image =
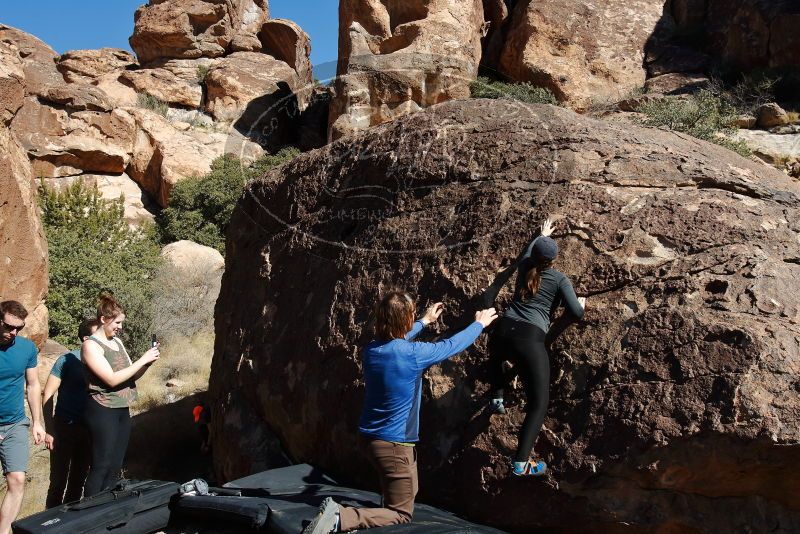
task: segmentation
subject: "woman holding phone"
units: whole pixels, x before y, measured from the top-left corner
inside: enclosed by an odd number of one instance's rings
[[[87,383],[89,398],[86,405],[85,414],[92,438],[92,461],[84,492],[86,498],[111,487],[116,483],[126,452],[131,428],[129,406],[137,397],[135,381],[143,375],[153,362],[159,358],[158,342],[133,363],[119,337],[126,317],[123,308],[111,294],[100,294],[97,309],[97,319],[100,326],[94,334],[82,343],[81,352]]]

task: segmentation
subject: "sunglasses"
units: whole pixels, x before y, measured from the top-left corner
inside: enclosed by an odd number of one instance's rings
[[[1,319],[0,320],[0,326],[1,326],[6,330],[19,332],[25,328],[25,322],[21,325],[13,325],[8,323]]]

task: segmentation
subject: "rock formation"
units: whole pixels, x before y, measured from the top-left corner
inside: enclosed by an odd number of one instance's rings
[[[262,45],[262,51],[287,64],[294,69],[301,84],[308,85],[313,83],[312,67],[310,61],[311,45],[309,36],[294,22],[284,19],[272,19],[265,22],[258,33],[258,37]]]
[[[518,82],[527,82],[550,89],[559,99],[575,109],[584,110],[594,101],[616,101],[644,85],[647,72],[643,66],[646,46],[661,17],[664,4],[664,0],[618,0],[604,1],[566,0],[521,0],[510,13],[496,69],[505,77]]]
[[[251,8],[258,5],[265,15],[266,3],[258,2],[225,3],[228,19],[239,21],[255,41],[256,52],[225,52],[225,57],[185,59],[146,57],[147,67],[141,67],[130,53],[114,49],[72,51],[60,57],[41,40],[13,28],[0,25],[0,117],[7,122],[34,164],[34,174],[57,186],[51,179],[80,177],[84,182],[106,184],[109,194],[121,190],[133,193],[126,206],[130,222],[149,218],[140,210],[152,204],[146,194],[137,194],[120,180],[131,178],[163,207],[174,184],[183,178],[205,174],[214,158],[229,152],[249,163],[265,152],[253,140],[272,150],[296,142],[303,123],[297,116],[312,94],[309,37],[291,21],[266,21]],[[173,0],[146,6],[172,12],[204,3]],[[141,23],[150,29],[137,33],[153,36],[158,26],[148,26],[149,16]],[[239,44],[229,50],[242,49],[242,32],[231,34]],[[173,51],[172,56],[194,57],[192,53],[181,54]]]
[[[678,31],[684,35],[693,33],[702,37],[705,50],[724,65],[743,71],[758,69],[795,67],[800,66],[800,40],[795,29],[800,21],[800,4],[792,0],[671,0],[671,13]]]
[[[248,163],[263,153],[258,146],[235,134],[209,134],[202,136],[176,130],[165,118],[148,110],[136,109],[127,110],[135,121],[137,126],[137,132],[132,152],[132,157],[127,170],[131,177],[163,207],[166,207],[172,187],[179,181],[188,177],[201,176],[209,172],[213,160],[226,153],[233,153]]]
[[[139,8],[135,15],[135,29],[129,43],[143,65],[158,60],[171,58],[180,59],[194,59],[202,57],[220,57],[234,50],[259,50],[260,43],[256,35],[268,17],[267,0],[189,0],[179,1],[150,0],[148,4]]]
[[[400,116],[446,100],[469,97],[469,83],[475,80],[481,55],[481,29],[484,24],[481,0],[342,0],[340,4],[339,60],[337,70],[336,95],[331,105],[330,135],[334,139],[357,132]]]
[[[43,347],[48,331],[48,313],[44,303],[48,285],[47,244],[38,214],[35,192],[35,183],[27,156],[7,127],[0,121],[0,227],[2,231],[0,238],[0,300],[14,299],[21,302],[28,310],[30,314],[26,321],[26,328],[22,335],[33,340],[39,348]]]
[[[510,398],[510,415],[488,417],[483,410],[487,400],[486,335],[473,348],[427,373],[422,411],[420,458],[421,500],[447,507],[472,519],[522,533],[538,526],[560,531],[797,531],[800,527],[798,382],[800,302],[793,290],[800,272],[800,187],[787,176],[721,148],[680,134],[594,120],[564,109],[502,101],[472,100],[442,104],[301,156],[250,185],[237,206],[228,235],[226,269],[216,310],[216,343],[210,388],[216,472],[224,481],[266,466],[277,442],[297,461],[310,461],[343,478],[372,483],[370,467],[353,455],[363,389],[359,348],[371,338],[370,309],[378,292],[398,283],[419,295],[419,309],[435,300],[445,301],[445,319],[421,339],[451,334],[468,323],[476,307],[486,304],[485,290],[516,257],[547,213],[558,216],[555,236],[562,251],[557,267],[572,277],[578,293],[589,297],[585,321],[567,330],[552,346],[551,403],[536,449],[552,468],[548,478],[525,481],[508,479],[508,462],[525,405],[518,389]],[[510,294],[507,286],[497,299],[502,308]]]
[[[126,71],[121,75],[120,80],[124,83],[131,86],[137,93],[147,93],[171,105],[196,109],[201,107],[203,100],[203,89],[198,74],[198,69],[209,68],[213,63],[208,60],[171,60],[163,63],[160,67]]]
[[[82,82],[90,83],[103,76],[137,66],[136,58],[129,52],[121,49],[105,48],[96,50],[75,50],[67,52],[60,57],[56,66],[68,83]]]
[[[37,97],[28,97],[12,122],[11,128],[31,158],[37,177],[52,177],[76,175],[86,172],[117,174],[124,172],[129,160],[136,126],[129,114],[122,110],[93,112],[71,108],[62,108],[44,104]]]
[[[210,71],[205,80],[207,91],[207,111],[218,120],[234,121],[240,118],[245,110],[250,107],[249,113],[253,113],[256,121],[261,114],[268,112],[271,106],[279,103],[281,99],[292,94],[298,89],[296,73],[290,65],[269,55],[253,52],[237,52],[220,60],[216,67]]]
[[[63,77],[56,68],[56,60],[58,56],[55,51],[42,41],[31,35],[12,27],[0,24],[0,48],[7,50],[3,55],[16,55],[17,59],[13,62],[20,65],[24,73],[26,92],[31,95],[44,96],[47,90],[64,84]]]
[[[0,24],[0,227],[3,233],[0,237],[0,300],[12,299],[20,301],[29,311],[24,335],[34,341],[40,349],[44,346],[48,331],[48,312],[44,302],[48,287],[47,246],[36,203],[34,176],[26,153],[9,128],[16,115],[25,103],[25,94],[39,91],[45,81],[58,73],[53,62],[51,71],[49,65],[55,55],[44,43],[13,28]],[[37,58],[45,61],[40,68],[36,63]]]

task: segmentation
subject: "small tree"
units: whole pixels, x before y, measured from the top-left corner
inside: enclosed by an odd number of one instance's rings
[[[133,358],[138,357],[148,346],[152,315],[152,291],[150,281],[155,270],[160,263],[159,248],[152,226],[140,230],[129,227],[124,218],[123,199],[108,201],[102,199],[96,187],[88,187],[78,180],[60,193],[42,183],[40,199],[43,221],[48,241],[50,266],[49,275],[49,293],[46,301],[50,312],[50,337],[67,346],[75,346],[78,324],[84,316],[93,315],[98,294],[104,290],[112,291],[126,309],[126,320],[122,337]]]
[[[163,244],[181,240],[189,240],[215,248],[224,254],[225,235],[236,203],[248,181],[264,174],[268,170],[292,159],[300,152],[294,148],[285,148],[276,154],[264,156],[248,167],[242,164],[238,158],[230,155],[224,155],[213,162],[209,173],[205,176],[183,180],[177,183],[171,193],[168,207],[159,214],[157,221]]]

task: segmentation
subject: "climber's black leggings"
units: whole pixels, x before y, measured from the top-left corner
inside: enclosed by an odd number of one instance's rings
[[[544,420],[549,399],[549,383],[550,373],[549,358],[545,344],[546,333],[540,328],[528,323],[501,318],[497,323],[490,337],[489,343],[490,359],[490,379],[492,383],[492,398],[502,398],[507,381],[503,371],[503,362],[507,360],[512,362],[515,370],[522,380],[527,398],[525,418],[519,434],[517,452],[512,460],[521,462],[527,461]]]

